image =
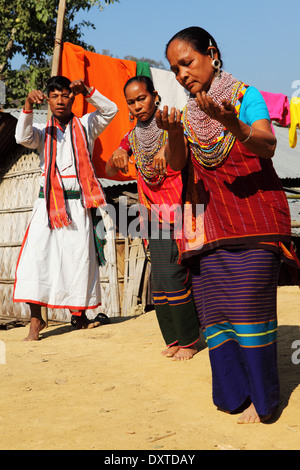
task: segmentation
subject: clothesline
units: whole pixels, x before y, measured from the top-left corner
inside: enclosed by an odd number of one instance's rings
[[[136,75],[146,75],[152,78],[155,87],[162,99],[161,106],[167,105],[181,109],[185,106],[188,96],[184,89],[180,86],[172,72],[152,67],[147,62],[137,62],[115,58],[87,51],[81,47],[70,43],[64,43],[59,73],[66,76],[71,80],[83,78],[88,86],[94,86],[105,96],[117,104],[119,111],[117,115],[108,127],[95,142],[94,153],[95,157],[93,161],[95,168],[98,177],[105,177],[105,166],[113,151],[118,148],[122,138],[135,124],[129,121],[127,104],[123,92],[123,88],[128,79]],[[288,96],[261,91],[265,100],[272,120],[285,127],[289,126],[289,139],[290,147],[295,147],[297,143],[297,134],[296,129],[300,127],[300,98],[296,102],[293,98],[289,104]],[[78,95],[75,99],[73,110],[75,115],[80,117],[84,114],[93,111],[93,107],[86,102],[82,96]],[[113,178],[119,181],[136,180],[135,165],[130,165],[128,175],[118,174]]]

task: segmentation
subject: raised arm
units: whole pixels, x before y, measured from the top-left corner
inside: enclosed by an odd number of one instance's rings
[[[33,104],[42,104],[47,97],[39,90],[32,90],[28,95],[25,101],[24,106],[17,123],[15,134],[16,142],[26,147],[35,149],[42,145],[43,141],[43,134],[41,129],[37,126],[33,126]]]
[[[217,120],[223,124],[249,151],[262,158],[269,159],[274,156],[276,145],[276,138],[273,133],[270,123],[267,119],[260,119],[256,121],[250,126],[242,121],[236,116],[234,106],[228,101],[224,101],[220,107],[204,92],[201,93],[197,93],[197,102],[200,109],[213,119]]]
[[[116,104],[107,98],[94,88],[91,88],[88,93],[84,95],[86,100],[97,109],[97,110],[82,117],[82,121],[83,125],[88,128],[89,135],[93,140],[97,138],[111,122],[117,113],[118,109]]]

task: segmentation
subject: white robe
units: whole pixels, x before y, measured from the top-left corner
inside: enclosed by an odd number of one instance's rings
[[[48,217],[45,198],[40,198],[35,203],[31,219],[23,241],[17,266],[14,290],[14,301],[35,303],[53,308],[85,309],[94,308],[101,304],[99,266],[96,255],[92,222],[90,210],[83,207],[80,200],[67,200],[68,208],[71,214],[72,222],[69,226],[51,230],[48,225]],[[113,119],[117,112],[117,106],[112,102],[95,90],[91,97],[86,98],[97,110],[85,115],[80,119],[86,130],[90,153],[93,153],[94,141]],[[79,184],[77,180],[71,141],[69,124],[63,132],[57,128],[57,150],[56,161],[66,190],[79,190]],[[33,114],[22,112],[18,121],[16,129],[16,142],[26,147],[39,150],[40,155],[40,167],[44,172],[44,153],[45,125],[33,124]],[[44,187],[44,173],[39,184]]]

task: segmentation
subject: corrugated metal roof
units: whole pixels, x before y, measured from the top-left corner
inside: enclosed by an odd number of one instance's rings
[[[104,178],[99,178],[102,186],[104,187],[102,188],[107,188],[117,186],[124,186],[129,185],[131,184],[136,186],[137,183],[136,180],[124,181],[120,181],[112,180]]]
[[[46,124],[47,120],[47,113],[48,113],[47,109],[43,110],[36,110],[36,108],[33,112],[33,118],[34,122],[42,124]],[[18,119],[22,109],[16,108],[11,108],[7,109],[3,109],[4,112],[8,113],[17,119]]]
[[[292,227],[291,232],[292,230],[292,235],[295,236],[300,237],[300,199],[293,199],[291,198],[291,194],[287,193],[289,197],[288,201],[291,217]]]
[[[274,167],[280,179],[296,179],[300,178],[300,133],[297,131],[298,142],[295,148],[291,148],[289,145],[289,128],[280,127],[274,123],[273,124],[274,129],[277,140],[277,145],[274,157],[272,159]]]
[[[289,127],[280,127],[276,122],[272,122],[277,140],[277,145],[275,155],[272,160],[275,169],[280,179],[296,179],[300,178],[300,131],[297,129],[298,139],[298,143],[294,149],[289,146]],[[33,115],[34,122],[39,123],[47,123],[47,110],[34,110]],[[3,111],[10,114],[17,119],[18,119],[21,109],[4,109]],[[122,184],[128,184],[128,182],[119,182],[110,180],[106,180],[104,184],[108,185],[105,187]]]
[[[101,183],[104,189],[105,188],[109,188],[114,186],[127,185],[132,184],[136,185],[136,181],[120,181],[112,180],[105,178],[100,178]],[[33,121],[36,123],[42,124],[46,124],[47,120],[47,115],[48,111],[46,110],[34,110],[33,113]],[[22,110],[20,109],[11,108],[9,109],[4,109],[3,111],[16,119],[18,119],[20,114]],[[14,133],[14,128],[13,131]]]

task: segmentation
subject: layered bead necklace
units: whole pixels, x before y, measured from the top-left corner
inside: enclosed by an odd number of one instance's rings
[[[198,163],[209,169],[213,169],[220,165],[227,157],[235,141],[233,134],[226,130],[220,122],[211,118],[200,109],[195,98],[190,98],[186,106],[183,111],[182,121],[195,158]],[[230,100],[238,112],[238,99],[244,84],[225,71],[221,71],[220,75],[214,79],[207,94],[220,106],[223,100]]]
[[[153,166],[153,160],[158,151],[165,145],[167,138],[167,132],[158,128],[156,123],[155,114],[146,122],[138,121],[136,125],[129,135],[129,140],[132,151],[135,157],[136,166],[145,182],[150,185],[155,185],[160,184],[165,177],[164,175],[158,175],[157,171]]]

